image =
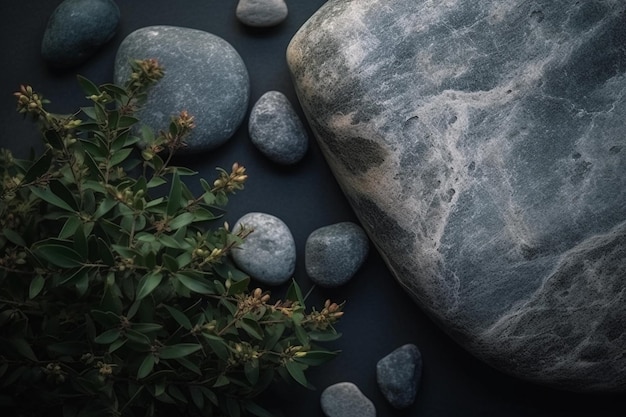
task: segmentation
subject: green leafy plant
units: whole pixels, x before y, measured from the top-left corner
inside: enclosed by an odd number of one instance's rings
[[[316,344],[340,337],[332,325],[342,316],[341,306],[327,301],[321,310],[306,311],[300,288],[293,282],[283,301],[270,302],[270,295],[259,288],[248,290],[250,278],[236,268],[227,256],[251,231],[244,228],[232,232],[226,223],[215,226],[231,193],[241,190],[247,177],[245,168],[235,162],[230,172],[220,169],[212,185],[200,177],[201,195],[195,196],[182,178],[194,179],[194,171],[171,165],[173,154],[185,145],[184,138],[194,128],[193,118],[184,111],[172,119],[167,129],[156,133],[140,125],[135,115],[151,85],[163,76],[163,70],[154,59],[134,62],[130,80],[123,86],[108,84],[97,86],[81,76],[78,81],[92,105],[68,116],[53,115],[45,109],[46,101],[29,86],[22,86],[16,94],[19,112],[35,117],[41,129],[45,146],[43,155],[20,161],[4,149],[0,155],[0,405],[17,416],[60,415],[67,417],[125,416],[151,416],[170,413],[174,407],[181,415],[224,416],[271,415],[254,401],[275,379],[294,380],[307,387],[306,368],[327,361],[336,354]]]

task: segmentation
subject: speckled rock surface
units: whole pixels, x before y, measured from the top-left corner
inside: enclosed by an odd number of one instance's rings
[[[312,232],[307,239],[305,247],[305,266],[307,274],[313,282],[323,287],[336,287],[347,283],[354,275],[366,259],[369,249],[369,242],[367,236],[361,227],[351,222],[343,222],[322,227]]]
[[[430,1],[330,0],[297,32],[288,49],[288,60],[304,112],[337,179],[393,274],[413,297],[455,340],[484,361],[512,375],[564,389],[587,391],[626,391],[626,203],[626,4],[618,1],[548,2],[477,0]]]
[[[254,230],[244,241],[242,245],[232,251],[232,257],[236,265],[253,278],[268,285],[280,285],[292,278],[296,261],[296,248],[293,236],[287,225],[280,219],[272,215],[264,213],[252,212],[241,217],[235,224],[232,230],[237,231],[242,225],[247,229]]]
[[[240,0],[236,8],[236,15],[239,21],[246,25],[254,27],[269,27],[277,25],[286,19],[288,15],[288,7],[284,0]]]
[[[321,406],[324,413],[327,417],[376,417],[376,412],[375,407],[371,401],[364,395],[356,385],[350,382],[342,382],[327,387],[322,393],[320,399]]]
[[[379,387],[384,396],[391,405],[398,409],[403,409],[408,407],[413,404],[421,381],[422,369],[422,356],[417,346],[410,344],[406,344],[395,350],[383,358],[377,363],[376,372],[376,379]]]
[[[118,50],[115,62],[115,81],[120,84],[128,77],[130,70],[128,62],[134,59],[156,58],[165,68],[165,76],[150,91],[147,102],[137,115],[141,120],[156,131],[167,128],[171,117],[186,109],[194,118],[196,127],[186,139],[188,147],[179,152],[189,153],[214,149],[231,138],[241,123],[247,111],[250,87],[248,73],[243,60],[234,48],[225,40],[212,34],[194,29],[169,26],[151,26],[136,30],[125,38]]]
[[[84,62],[96,52],[98,48],[108,42],[115,34],[120,18],[120,12],[116,3],[111,0],[65,0],[57,7],[49,18],[42,42],[41,51],[43,59],[52,66],[60,68],[68,68]]]
[[[283,93],[276,91],[269,91],[262,95],[252,108],[249,120],[249,133],[252,143],[266,156],[273,161],[282,164],[288,165],[296,163],[303,158],[308,148],[308,136],[303,125],[288,99]]]

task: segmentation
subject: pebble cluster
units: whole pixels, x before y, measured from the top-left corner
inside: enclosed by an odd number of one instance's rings
[[[196,124],[200,127],[188,141],[187,152],[205,151],[221,145],[231,137],[241,124],[248,105],[250,86],[247,70],[240,56],[228,42],[214,35],[194,29],[166,26],[153,26],[139,29],[126,37],[119,47],[115,64],[115,83],[126,79],[129,59],[156,58],[168,68],[167,76],[156,86],[140,116],[148,125],[164,126],[175,111],[184,107],[194,114]],[[115,34],[120,17],[118,7],[112,0],[65,0],[59,5],[50,18],[42,43],[42,56],[51,66],[69,68],[85,61]],[[244,228],[252,230],[242,245],[232,251],[232,259],[239,268],[258,281],[271,286],[280,285],[292,278],[296,263],[296,243],[288,226],[272,214],[253,212],[242,216],[235,224],[233,230]],[[342,222],[318,228],[310,233],[305,245],[305,270],[310,279],[320,287],[337,287],[348,283],[363,264],[369,252],[369,241],[361,226],[351,222]],[[309,140],[306,129],[285,95],[277,91],[268,91],[260,97],[253,107],[249,117],[249,134],[251,141],[265,157],[278,164],[291,165],[300,161],[306,154]],[[390,404],[397,408],[406,408],[413,403],[419,384],[422,366],[419,350],[413,345],[404,345],[378,361],[376,372],[377,381],[381,391]],[[340,382],[326,388],[321,395],[321,408],[327,417],[375,417],[375,405],[351,382]],[[287,6],[283,0],[240,0],[235,13],[240,22],[248,26],[265,27],[277,25],[287,18]]]

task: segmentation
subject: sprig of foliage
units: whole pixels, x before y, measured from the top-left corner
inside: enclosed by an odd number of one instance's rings
[[[172,155],[185,145],[184,138],[194,128],[193,117],[183,111],[171,121],[167,130],[156,133],[140,125],[135,113],[145,100],[149,87],[163,76],[163,70],[155,60],[135,61],[130,79],[124,86],[109,84],[97,86],[82,76],[77,80],[92,104],[69,116],[54,115],[45,109],[46,101],[29,86],[22,86],[16,94],[19,112],[33,116],[40,126],[46,148],[42,155],[27,161],[15,159],[8,150],[2,150],[0,160],[0,405],[13,408],[14,416],[33,416],[60,410],[64,417],[153,416],[165,413],[169,404],[187,415],[240,417],[249,414],[262,417],[271,416],[253,400],[278,377],[309,387],[304,371],[336,355],[316,344],[340,337],[332,326],[343,314],[339,305],[327,301],[321,311],[306,311],[301,292],[294,281],[284,301],[270,302],[270,295],[259,288],[249,291],[249,277],[234,267],[227,255],[252,231],[243,229],[232,232],[226,223],[213,229],[230,194],[242,189],[247,176],[244,166],[234,163],[230,172],[220,169],[212,185],[200,177],[203,193],[195,197],[181,177],[197,174],[186,168],[171,165]],[[170,189],[157,197],[159,190]]]

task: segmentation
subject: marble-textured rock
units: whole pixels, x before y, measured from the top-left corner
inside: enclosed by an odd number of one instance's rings
[[[320,399],[322,410],[327,417],[375,417],[376,413],[375,406],[361,391],[356,385],[350,382],[341,382],[327,387],[322,393]]]
[[[403,409],[408,407],[414,403],[415,397],[420,384],[422,371],[422,357],[418,348],[413,344],[407,344],[400,347],[378,361],[376,369],[376,378],[379,387],[384,396],[391,405],[398,409]]]
[[[119,46],[115,61],[115,81],[122,84],[130,74],[129,61],[137,59],[156,58],[164,68],[166,74],[157,84],[150,89],[147,102],[141,109],[138,115],[141,120],[156,131],[167,128],[172,117],[185,110],[194,117],[196,127],[186,139],[187,147],[179,152],[188,153],[213,149],[229,140],[240,125],[247,111],[250,87],[248,72],[242,59],[236,50],[225,40],[207,32],[188,28],[168,26],[152,26],[139,29],[128,35]]]
[[[52,66],[60,68],[68,68],[79,64],[85,61],[95,53],[97,49],[109,41],[115,34],[120,18],[120,12],[116,3],[111,0],[65,0],[54,10],[47,23],[42,42],[41,51],[43,59]]]
[[[424,1],[330,0],[302,27],[288,46],[288,61],[304,112],[335,175],[369,235],[382,254],[392,273],[423,308],[458,342],[481,359],[510,374],[563,389],[586,391],[626,391],[626,174],[626,3],[615,1],[556,1],[546,2],[479,0]]]
[[[283,93],[276,91],[270,91],[263,94],[252,108],[249,119],[249,133],[252,143],[266,156],[273,161],[281,164],[290,165],[298,162],[303,158],[308,148],[308,136],[302,123],[288,99]]]
[[[267,27],[276,26],[287,18],[288,14],[288,8],[284,0],[240,0],[236,8],[236,15],[239,21],[244,24],[253,27]]]
[[[292,278],[296,261],[296,248],[293,236],[287,225],[280,219],[272,215],[264,213],[253,212],[242,216],[235,224],[232,230],[236,231],[243,227],[254,230],[246,238],[241,246],[232,251],[232,257],[236,265],[253,278],[268,285],[280,285]]]
[[[369,242],[366,234],[360,226],[351,222],[342,222],[322,227],[312,232],[307,239],[305,247],[305,267],[307,274],[313,282],[323,287],[336,287],[347,283],[354,275],[366,259],[369,249]]]

